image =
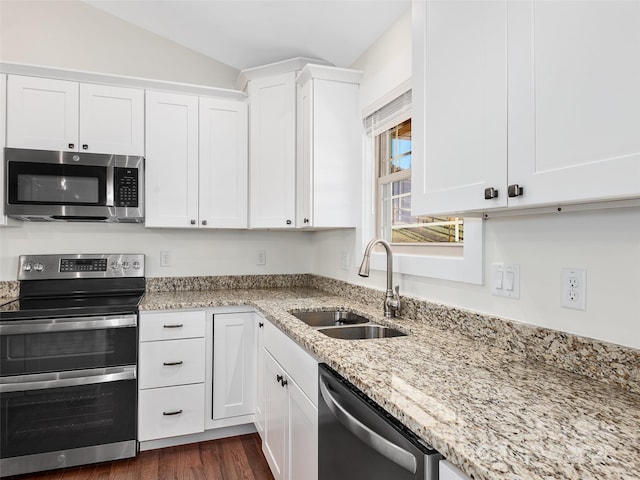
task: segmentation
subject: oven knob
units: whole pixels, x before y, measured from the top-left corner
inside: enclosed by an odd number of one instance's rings
[[[120,268],[120,263],[116,261],[115,261],[111,263],[111,268],[114,270],[116,270]]]
[[[126,270],[129,269],[130,265],[128,262],[123,262],[122,264],[122,268]]]
[[[134,261],[133,264],[133,268],[137,270],[141,268],[141,263],[138,261]]]
[[[34,268],[34,270],[38,272],[42,272],[44,269],[44,265],[40,263],[36,263],[33,268]]]
[[[23,266],[23,271],[28,272],[30,272],[32,269],[32,264],[28,263]]]

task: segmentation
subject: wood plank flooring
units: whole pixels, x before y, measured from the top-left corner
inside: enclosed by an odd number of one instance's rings
[[[247,435],[142,452],[135,458],[33,474],[28,474],[6,478],[18,480],[274,480],[262,452],[260,437],[256,433]]]

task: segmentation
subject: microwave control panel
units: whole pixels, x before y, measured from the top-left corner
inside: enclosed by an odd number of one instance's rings
[[[115,167],[114,172],[114,206],[119,207],[138,207],[138,168],[125,168]]]

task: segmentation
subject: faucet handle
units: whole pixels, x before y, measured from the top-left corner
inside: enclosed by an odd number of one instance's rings
[[[386,301],[386,305],[389,310],[389,316],[395,316],[400,311],[401,305],[400,297],[399,292],[399,284],[394,289],[393,297],[387,297]]]

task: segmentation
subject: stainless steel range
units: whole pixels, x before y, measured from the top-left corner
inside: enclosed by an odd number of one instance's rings
[[[145,289],[144,256],[140,254],[21,255],[19,263],[20,298],[0,306],[0,475],[6,476],[136,456],[137,381],[136,377],[138,306]]]

